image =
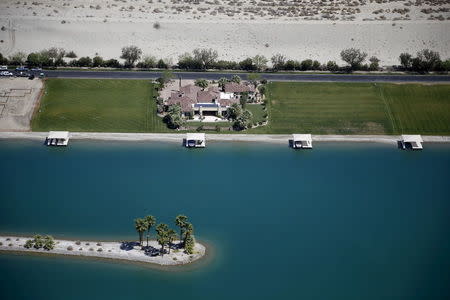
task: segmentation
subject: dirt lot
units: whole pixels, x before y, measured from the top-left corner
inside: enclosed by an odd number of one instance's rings
[[[43,86],[42,80],[38,79],[30,80],[26,78],[0,78],[0,131],[30,131],[30,123],[36,103],[37,104],[40,92]]]

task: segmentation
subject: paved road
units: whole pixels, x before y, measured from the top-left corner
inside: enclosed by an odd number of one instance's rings
[[[272,81],[303,81],[346,82],[446,82],[450,83],[450,75],[373,75],[356,75],[334,74],[284,74],[278,73],[276,74],[262,74],[262,78]],[[123,79],[154,79],[161,76],[161,72],[127,71],[73,71],[45,70],[46,77],[53,78],[100,78]],[[216,80],[222,77],[229,78],[235,74],[229,73],[190,72],[175,72],[176,78],[191,79],[203,78],[211,80]],[[240,73],[236,73],[245,79],[247,74]]]

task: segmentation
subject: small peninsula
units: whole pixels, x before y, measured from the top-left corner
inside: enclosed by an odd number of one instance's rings
[[[139,241],[111,241],[107,242],[93,241],[58,239],[54,239],[50,236],[35,235],[34,237],[12,236],[0,235],[0,251],[10,251],[28,253],[43,253],[48,254],[78,256],[146,263],[167,266],[183,265],[191,263],[200,259],[206,254],[206,247],[200,243],[196,242],[193,236],[193,227],[191,223],[187,222],[187,217],[180,215],[175,220],[176,224],[180,227],[180,237],[176,239],[177,235],[174,230],[169,228],[168,225],[161,223],[156,226],[156,240],[150,240],[150,231],[156,222],[155,218],[151,216],[135,220],[135,228],[139,235]],[[146,233],[147,240],[144,242],[144,233]]]

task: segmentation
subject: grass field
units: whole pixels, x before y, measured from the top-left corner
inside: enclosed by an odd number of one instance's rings
[[[450,85],[389,84],[371,83],[310,83],[278,82],[269,84],[269,126],[252,129],[252,133],[287,133],[300,132],[322,134],[397,134],[406,133],[437,134],[450,135]]]
[[[450,85],[391,84],[369,83],[324,83],[274,82],[268,85],[268,100],[267,109],[269,116],[269,125],[248,130],[240,133],[264,133],[283,134],[296,133],[333,134],[388,134],[417,133],[427,135],[450,135]],[[124,132],[171,132],[157,115],[152,84],[145,80],[52,79],[46,81],[44,96],[41,100],[41,105],[32,122],[32,131],[66,130],[75,131]],[[266,112],[262,110],[262,106],[248,104],[247,108],[252,111],[255,121],[259,120]]]
[[[45,87],[45,93],[41,101],[40,108],[32,120],[32,131],[62,130],[77,131],[120,132],[169,132],[166,126],[156,114],[156,106],[153,96],[154,91],[153,85],[146,80],[117,80],[75,79],[47,79]]]

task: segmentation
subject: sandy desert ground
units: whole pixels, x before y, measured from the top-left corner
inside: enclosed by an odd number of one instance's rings
[[[42,80],[38,79],[30,80],[26,78],[0,78],[0,131],[26,131],[30,130],[30,122],[35,108],[38,103],[39,98],[43,85]]]
[[[134,44],[142,48],[144,53],[175,62],[179,55],[197,48],[212,48],[218,51],[220,59],[241,60],[247,57],[262,54],[269,58],[277,52],[293,59],[316,59],[322,62],[334,60],[341,64],[339,53],[344,48],[357,47],[381,59],[380,65],[398,64],[398,55],[402,52],[414,53],[427,47],[441,53],[442,58],[450,58],[450,0],[407,1],[379,0],[330,1],[326,0],[252,0],[248,1],[230,0],[83,0],[61,1],[52,0],[22,1],[3,0],[0,4],[0,53],[10,55],[18,51],[31,52],[55,46],[75,51],[78,56],[94,56],[98,54],[106,58],[119,58],[121,47]],[[157,21],[160,27],[153,27]]]

